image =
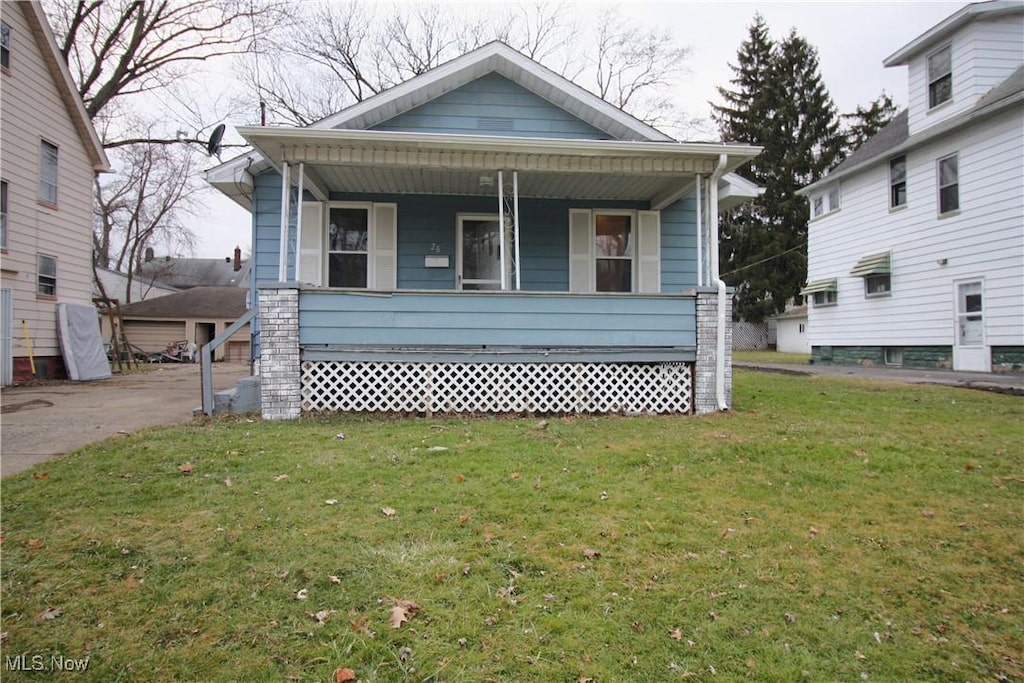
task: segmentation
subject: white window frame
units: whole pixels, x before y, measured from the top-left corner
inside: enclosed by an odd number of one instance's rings
[[[0,68],[6,71],[10,69],[12,33],[9,25],[5,22],[0,21]]]
[[[601,260],[626,260],[630,262],[630,289],[628,293],[638,293],[638,250],[639,228],[637,211],[624,209],[592,209],[591,236],[594,279],[593,284],[593,291],[605,294],[617,292],[600,292],[597,288],[597,262]],[[603,256],[598,254],[596,246],[598,216],[630,216],[630,245],[632,254],[628,256]]]
[[[889,159],[889,188],[888,205],[890,210],[896,210],[906,208],[909,198],[907,186],[907,154],[901,154]],[[902,159],[903,168],[903,176],[901,180],[895,179],[893,175],[893,164]],[[903,198],[903,203],[896,203],[896,191],[898,186],[902,186]]]
[[[811,202],[811,219],[820,217],[825,214],[824,207],[824,195],[819,194],[812,197]]]
[[[841,192],[840,185],[833,186],[827,193],[828,199],[828,209],[829,213],[837,211],[841,208]]]
[[[811,302],[814,308],[818,308],[829,307],[838,305],[838,292],[835,290],[822,290],[824,291],[813,292],[811,295]]]
[[[57,264],[57,258],[53,256],[42,254],[37,254],[37,275],[36,292],[38,296],[55,298],[57,295],[58,275]],[[44,273],[44,263],[52,263],[52,273],[48,272]],[[53,291],[43,291],[44,286]]]
[[[810,200],[811,221],[839,211],[841,208],[841,184],[837,183],[812,196]]]
[[[959,162],[958,153],[953,153],[938,159],[936,163],[936,191],[937,211],[939,216],[954,215],[960,212],[959,173]],[[950,159],[954,159],[956,166],[956,178],[955,182],[943,185],[942,180],[942,164]],[[956,206],[947,210],[943,210],[942,194],[943,190],[952,187],[956,187]]]
[[[374,252],[374,219],[372,202],[358,202],[332,201],[326,203],[324,226],[324,235],[323,280],[330,288],[331,264],[330,254],[360,254],[366,256],[366,280],[363,287],[352,287],[360,289],[371,289],[370,283],[374,283],[373,260],[371,256]],[[365,210],[367,215],[367,238],[366,251],[356,250],[332,250],[330,236],[330,210],[335,209],[358,209]]]
[[[41,203],[51,206],[57,206],[59,197],[58,193],[59,187],[59,146],[45,139],[40,139],[39,156],[40,161],[39,174],[39,186],[38,199]],[[52,164],[48,152],[52,147],[53,153]]]
[[[929,109],[933,109],[953,100],[952,63],[953,59],[951,42],[935,50],[927,55],[925,62],[925,67],[928,86],[927,94]],[[937,74],[932,74],[932,62],[933,58],[948,50],[949,56],[949,66],[947,70]],[[933,90],[940,82],[949,79],[949,92],[948,96],[940,101],[934,101]]]
[[[6,251],[8,248],[9,210],[9,185],[6,180],[0,179],[0,250]]]
[[[892,286],[891,273],[876,273],[878,274],[865,275],[863,278],[866,298],[875,298],[888,297],[892,295]],[[876,282],[884,282],[884,288],[877,291],[872,291],[871,285]]]

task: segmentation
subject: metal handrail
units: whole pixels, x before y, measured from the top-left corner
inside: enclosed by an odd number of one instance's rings
[[[223,344],[231,337],[254,318],[257,312],[258,308],[250,308],[237,320],[211,341],[204,345],[201,350],[201,375],[202,409],[203,414],[208,417],[212,416],[214,407],[212,372],[212,364],[213,352]]]

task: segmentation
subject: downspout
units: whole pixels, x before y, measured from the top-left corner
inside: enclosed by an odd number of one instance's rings
[[[710,223],[708,248],[711,266],[710,276],[717,286],[718,292],[718,313],[716,343],[716,381],[715,388],[718,410],[723,411],[730,409],[726,400],[725,381],[725,357],[726,311],[725,299],[726,293],[726,285],[719,275],[719,228],[718,183],[724,173],[728,158],[727,154],[721,154],[716,168],[710,177],[708,183],[709,198],[707,210],[709,215]]]

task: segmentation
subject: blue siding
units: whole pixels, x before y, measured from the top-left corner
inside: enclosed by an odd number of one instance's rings
[[[692,196],[681,200],[661,211],[661,292],[666,293],[675,293],[691,289],[697,286],[697,252],[696,199]]]
[[[281,213],[281,176],[275,172],[267,172],[254,177],[253,202],[253,219],[254,229],[253,252],[255,279],[256,283],[281,280],[278,273]]]
[[[691,297],[538,295],[516,294],[484,295],[460,293],[396,293],[391,296],[323,291],[305,291],[300,294],[300,344],[396,346],[475,346],[662,347],[693,348],[696,344],[695,300]]]
[[[584,122],[501,75],[490,73],[457,89],[375,126],[371,130],[460,134],[587,139],[611,139],[610,135]]]

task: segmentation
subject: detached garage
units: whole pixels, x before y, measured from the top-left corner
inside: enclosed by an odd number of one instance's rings
[[[195,287],[184,291],[122,306],[125,336],[131,345],[148,353],[166,351],[170,345],[183,341],[192,341],[200,348],[220,334],[246,311],[247,289],[236,287]],[[215,360],[242,363],[250,363],[250,332],[247,324],[224,345],[217,349]],[[102,321],[102,332],[105,340],[111,340],[110,322],[105,317]]]

